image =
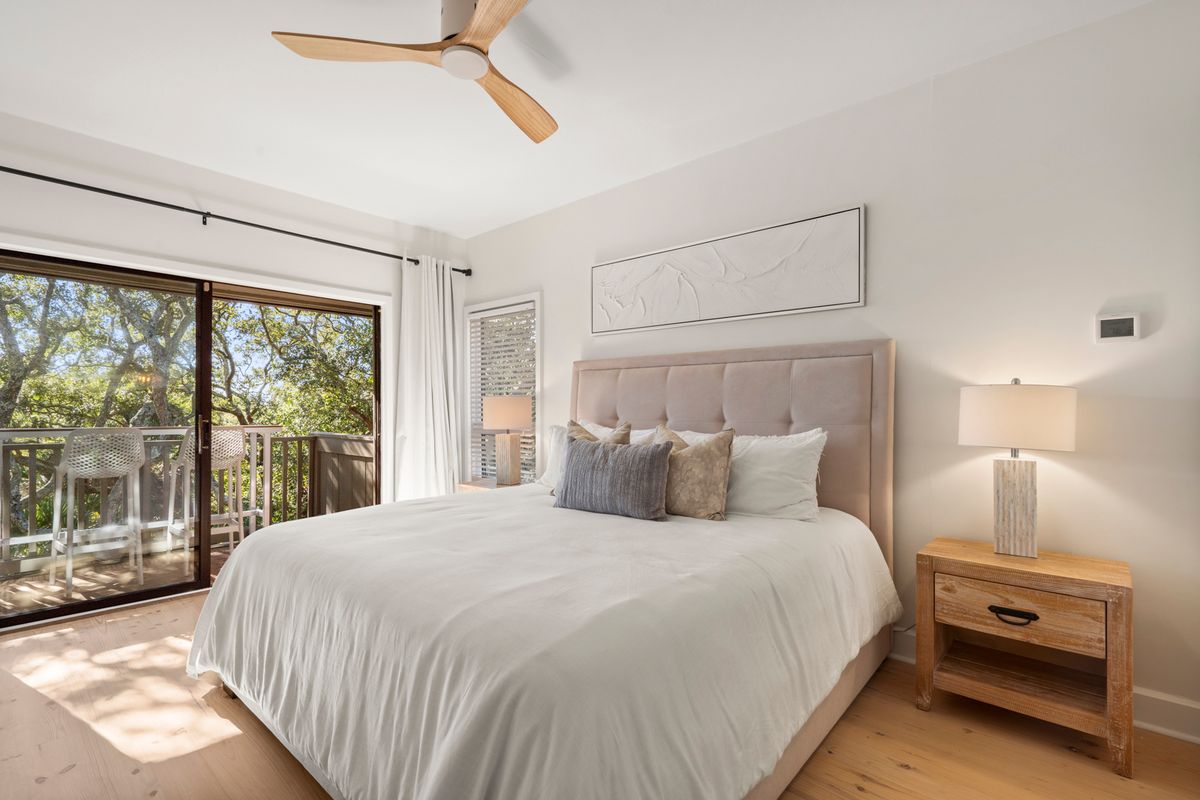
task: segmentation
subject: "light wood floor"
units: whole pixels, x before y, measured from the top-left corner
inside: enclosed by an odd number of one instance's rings
[[[0,797],[105,800],[140,798],[203,800],[326,797],[317,784],[249,712],[222,693],[214,676],[192,681],[183,672],[191,634],[204,594],[0,636]],[[1136,731],[1135,780],[1121,778],[1110,771],[1102,743],[1094,738],[952,696],[937,694],[932,713],[917,712],[912,702],[913,670],[909,665],[888,660],[789,788],[787,800],[845,798],[980,800],[1036,798],[1200,798],[1200,747],[1142,730]]]

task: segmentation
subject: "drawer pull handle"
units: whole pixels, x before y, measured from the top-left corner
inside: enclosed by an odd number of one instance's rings
[[[995,605],[989,605],[987,610],[992,613],[1003,623],[1016,626],[1026,626],[1039,619],[1039,615],[1033,612],[1016,609]],[[1007,617],[1014,617],[1021,621],[1005,618]]]

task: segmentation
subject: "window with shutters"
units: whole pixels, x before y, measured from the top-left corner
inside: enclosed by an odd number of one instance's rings
[[[499,302],[474,306],[468,309],[469,343],[469,460],[472,478],[495,478],[495,442],[493,432],[485,431],[482,424],[483,397],[516,395],[533,397],[533,428],[521,437],[521,476],[522,484],[536,479],[536,442],[538,354],[538,320],[536,295]]]

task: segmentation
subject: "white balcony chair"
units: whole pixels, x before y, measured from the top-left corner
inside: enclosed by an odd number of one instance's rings
[[[210,533],[229,533],[229,546],[233,548],[235,536],[239,543],[243,537],[245,512],[241,489],[241,468],[247,452],[244,432],[238,428],[215,428],[212,432],[211,459],[211,474],[218,479],[222,470],[227,474],[226,508],[213,515]],[[173,550],[176,538],[183,543],[185,552],[183,571],[185,577],[191,575],[191,545],[194,524],[192,496],[196,454],[194,429],[188,429],[177,456],[169,464],[170,474],[168,496],[167,526],[168,546]],[[180,480],[182,480],[182,509],[180,522],[175,521],[175,504]]]
[[[173,550],[176,538],[182,540],[185,556],[183,566],[183,574],[185,578],[191,576],[191,547],[193,518],[192,507],[193,475],[195,468],[195,429],[190,427],[180,445],[179,452],[169,465],[170,474],[168,499],[167,526],[166,530],[169,549]],[[177,485],[182,478],[182,523],[175,523],[175,508]]]
[[[95,552],[123,547],[128,549],[131,567],[136,567],[139,586],[143,584],[140,501],[141,468],[145,461],[143,436],[139,430],[131,428],[87,428],[73,430],[67,434],[55,477],[54,513],[51,544],[52,557],[49,577],[51,584],[55,584],[58,555],[61,550],[66,558],[66,594],[69,599],[73,590],[73,562],[76,553]],[[76,504],[75,489],[77,480],[124,479],[125,523],[76,530]],[[64,483],[66,487],[66,529],[64,534],[61,523]]]
[[[241,428],[212,428],[210,451],[212,476],[217,477],[223,470],[228,484],[225,509],[218,508],[218,513],[213,515],[210,530],[211,534],[224,533],[229,534],[228,545],[231,553],[235,545],[234,538],[239,543],[243,540],[245,513],[242,490],[242,465],[247,456],[246,434]]]

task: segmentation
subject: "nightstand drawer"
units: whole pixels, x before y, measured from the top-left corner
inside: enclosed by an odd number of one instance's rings
[[[937,622],[1099,658],[1106,656],[1106,604],[1101,601],[939,573],[935,577],[935,618]]]

